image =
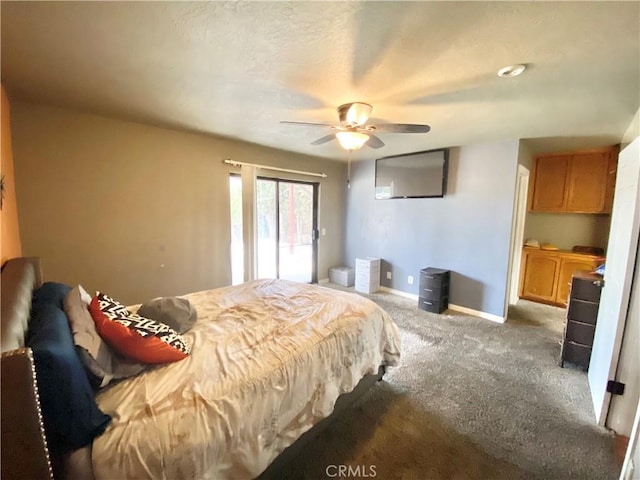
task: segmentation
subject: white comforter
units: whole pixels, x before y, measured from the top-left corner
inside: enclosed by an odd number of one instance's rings
[[[198,322],[185,336],[192,345],[192,356],[177,363],[161,366],[111,387],[97,396],[98,407],[113,417],[113,422],[93,444],[93,462],[96,479],[248,479],[258,476],[278,454],[321,419],[330,414],[339,395],[352,390],[364,375],[376,372],[380,364],[395,365],[399,357],[399,339],[396,325],[386,313],[370,300],[353,294],[280,280],[259,280],[241,285],[185,295],[198,310]]]

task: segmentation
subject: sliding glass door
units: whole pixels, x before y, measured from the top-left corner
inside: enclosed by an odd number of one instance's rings
[[[311,283],[317,282],[317,220],[318,184],[266,178],[258,178],[256,187],[257,271],[259,278],[281,278],[300,282]]]

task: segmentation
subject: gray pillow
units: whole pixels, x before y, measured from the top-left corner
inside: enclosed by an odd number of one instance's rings
[[[176,297],[161,297],[152,300],[142,305],[136,313],[141,316],[161,322],[169,326],[180,334],[182,334],[191,329],[197,319],[197,313],[194,307],[187,299]]]
[[[102,339],[98,333],[88,308],[92,297],[79,285],[71,290],[64,301],[64,310],[68,318],[76,350],[82,362],[90,382],[94,388],[102,388],[112,381],[133,376],[145,370],[148,366],[125,359],[112,350]]]

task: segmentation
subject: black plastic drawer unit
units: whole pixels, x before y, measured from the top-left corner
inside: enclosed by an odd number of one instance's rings
[[[448,308],[449,298],[450,271],[429,267],[421,270],[420,275],[419,296],[418,307],[423,310],[434,313],[442,313]]]
[[[584,271],[580,271],[573,274],[570,288],[569,303],[567,309],[565,329],[560,352],[560,366],[564,366],[565,361],[588,371],[599,307],[600,296],[603,282],[601,277]]]

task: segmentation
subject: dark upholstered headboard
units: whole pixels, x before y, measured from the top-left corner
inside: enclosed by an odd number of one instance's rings
[[[25,347],[25,337],[28,327],[33,291],[42,284],[42,276],[38,257],[18,258],[9,260],[3,266],[1,272],[1,352],[5,352]]]
[[[3,479],[53,478],[53,474],[44,431],[38,395],[32,351],[25,347],[25,337],[27,332],[33,291],[40,286],[42,279],[38,258],[16,258],[6,262],[1,271],[0,287],[1,315],[1,394],[0,418],[1,434],[1,475]]]

